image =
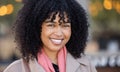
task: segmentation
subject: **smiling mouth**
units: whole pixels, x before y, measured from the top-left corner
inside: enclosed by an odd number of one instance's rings
[[[60,45],[61,44],[63,39],[51,39],[52,43],[55,44]]]

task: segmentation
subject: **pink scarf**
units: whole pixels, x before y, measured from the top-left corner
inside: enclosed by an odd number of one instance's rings
[[[38,62],[46,71],[47,72],[55,72],[54,68],[53,67],[52,63],[45,53],[43,49],[42,48],[42,52],[40,53],[38,53],[37,58],[38,58]],[[67,50],[66,52],[66,47],[65,47],[61,49],[60,50],[58,54],[58,62],[59,72],[66,72],[66,56]]]

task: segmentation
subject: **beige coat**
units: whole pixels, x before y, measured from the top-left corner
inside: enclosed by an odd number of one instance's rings
[[[74,59],[68,52],[67,56],[66,65],[66,72],[97,72],[94,66],[92,66],[89,60],[84,56],[80,57],[82,58],[76,59]],[[32,60],[31,59],[28,65],[28,66],[24,63],[23,59],[19,59],[21,60],[18,60],[9,65],[3,72],[45,72],[45,70],[41,67],[43,66],[40,66],[36,60],[37,59]]]

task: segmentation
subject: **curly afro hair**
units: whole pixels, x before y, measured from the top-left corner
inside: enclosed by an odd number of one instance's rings
[[[66,45],[67,50],[74,58],[78,58],[81,57],[81,54],[84,54],[84,51],[86,44],[88,33],[88,23],[85,10],[81,7],[81,5],[74,0],[29,0],[31,1],[26,1],[24,2],[24,6],[22,8],[19,12],[17,18],[17,19],[14,25],[15,25],[15,32],[16,42],[17,42],[23,57],[24,58],[28,61],[29,61],[29,59],[35,58],[37,57],[37,53],[41,50],[42,44],[42,42],[40,38],[41,28],[42,23],[53,14],[53,15],[51,19],[52,20],[56,19],[55,18],[55,16],[59,11],[60,15],[59,15],[62,20],[64,20],[64,12],[66,13],[69,20],[71,24],[71,30],[72,32],[71,37],[67,44]]]

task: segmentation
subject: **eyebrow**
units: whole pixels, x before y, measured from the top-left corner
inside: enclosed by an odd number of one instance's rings
[[[53,23],[57,23],[53,21],[45,21],[45,23],[49,23],[49,22]],[[69,22],[62,22],[65,23],[71,23]]]
[[[51,21],[45,21],[45,23],[49,23],[50,22],[55,23],[57,22]]]

